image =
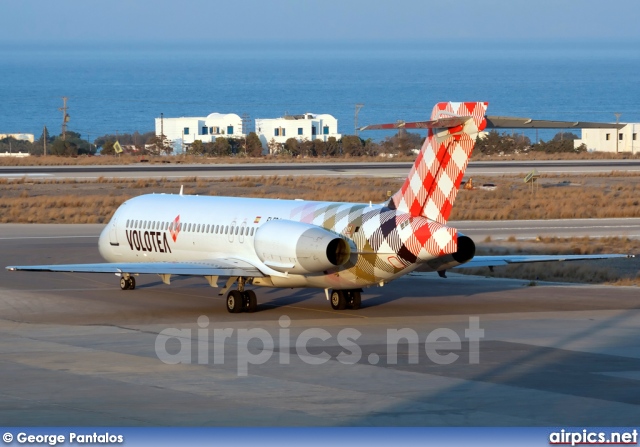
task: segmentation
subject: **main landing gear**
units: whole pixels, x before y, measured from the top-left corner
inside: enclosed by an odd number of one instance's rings
[[[135,289],[136,281],[135,283],[135,278],[132,276],[124,277],[126,276],[121,276],[120,281],[120,286],[122,290],[131,290]]]
[[[252,290],[244,290],[244,278],[238,278],[238,290],[232,290],[228,292],[226,302],[227,309],[229,313],[234,313],[247,312],[252,313],[257,310],[257,298],[255,292]]]
[[[228,312],[233,313],[247,312],[252,313],[257,310],[257,300],[255,292],[251,290],[241,292],[238,290],[231,290],[227,296],[226,303]]]
[[[331,294],[330,299],[331,305],[334,310],[343,310],[347,308],[355,310],[359,309],[361,306],[361,289],[354,289],[352,290],[333,290]]]

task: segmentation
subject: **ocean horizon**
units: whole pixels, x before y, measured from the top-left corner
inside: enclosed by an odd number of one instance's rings
[[[212,112],[248,114],[251,119],[280,117],[286,114],[328,113],[338,118],[340,134],[353,134],[355,103],[365,104],[359,114],[359,125],[402,120],[427,120],[434,104],[441,101],[489,101],[488,114],[562,120],[615,121],[614,113],[621,113],[621,122],[640,122],[640,45],[636,42],[604,41],[546,42],[442,41],[433,42],[242,42],[120,43],[0,43],[0,133],[33,133],[38,139],[45,124],[52,134],[60,134],[62,97],[68,97],[69,128],[92,140],[101,135],[153,131],[155,117],[205,116]],[[370,132],[361,136],[381,139],[385,134]]]

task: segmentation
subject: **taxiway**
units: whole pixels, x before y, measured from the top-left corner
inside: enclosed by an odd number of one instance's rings
[[[354,176],[405,177],[412,166],[410,162],[380,162],[370,163],[348,162],[314,163],[269,163],[217,164],[147,164],[125,165],[52,166],[0,167],[0,178],[16,179],[25,177],[30,179],[69,178],[89,180],[101,177],[114,178],[162,178],[173,179],[196,176],[202,178],[224,178],[234,176],[287,175],[322,176]],[[542,174],[574,174],[601,173],[614,171],[635,172],[640,171],[640,159],[628,160],[556,160],[524,161],[471,161],[466,172],[467,176],[521,175],[536,169]]]
[[[428,274],[411,275],[380,288],[365,289],[361,311],[332,311],[321,290],[257,289],[260,310],[253,314],[227,314],[222,298],[203,279],[175,278],[168,287],[154,276],[139,277],[136,291],[120,291],[115,276],[16,272],[1,270],[0,279],[0,418],[6,426],[84,425],[145,426],[259,425],[490,426],[531,426],[634,425],[640,416],[640,295],[637,288],[549,284],[527,287],[525,281],[451,275],[447,280]],[[100,226],[2,225],[0,229],[0,265],[101,261],[96,246]],[[173,365],[162,363],[158,353],[159,334],[169,330],[184,331],[163,346],[169,354],[180,353],[181,341],[191,341],[191,362]],[[387,336],[389,330],[404,330],[418,335],[418,363],[410,362],[408,343],[399,343],[397,363],[391,360]],[[484,334],[479,343],[479,364],[470,363],[470,345],[465,333],[472,317],[477,317]],[[265,351],[261,341],[253,339],[243,351],[239,334],[248,330],[272,336],[274,347]],[[356,347],[345,348],[338,338],[343,329],[359,335],[355,343],[361,354],[341,362],[339,355],[354,353]],[[457,333],[462,343],[426,339],[441,327]],[[435,362],[425,353],[434,349],[440,356],[452,352],[459,356],[451,365]],[[238,364],[265,352],[265,362],[248,365],[248,376],[238,376]],[[308,351],[300,353],[294,346],[303,334],[319,336],[308,341]],[[308,364],[324,353],[331,358],[320,365]],[[231,331],[230,339],[215,337],[215,329]]]

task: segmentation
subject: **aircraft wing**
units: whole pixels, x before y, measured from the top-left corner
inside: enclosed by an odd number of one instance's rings
[[[454,268],[495,267],[516,264],[559,261],[569,261],[592,260],[616,258],[625,258],[634,257],[634,255],[614,254],[594,254],[592,255],[512,255],[476,256],[471,260],[466,263],[457,266]]]
[[[35,271],[58,272],[93,273],[118,273],[141,274],[161,274],[195,276],[215,276],[230,277],[234,276],[255,277],[263,277],[264,275],[258,268],[244,261],[231,258],[194,261],[170,262],[111,263],[79,264],[47,265],[13,266],[5,267],[11,271]]]

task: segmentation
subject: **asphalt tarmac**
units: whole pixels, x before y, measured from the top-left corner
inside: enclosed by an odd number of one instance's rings
[[[0,167],[0,178],[12,179],[25,177],[30,179],[69,178],[89,180],[101,177],[114,178],[182,178],[190,176],[197,176],[203,178],[223,178],[232,176],[288,175],[321,176],[351,176],[406,177],[413,163],[405,162],[382,162],[370,163],[348,162],[322,163],[277,163],[207,164],[178,164],[174,162],[166,164],[106,165],[71,166],[26,166],[22,167],[4,166]],[[466,172],[467,176],[482,175],[486,176],[501,175],[518,175],[525,174],[535,169],[541,174],[570,174],[601,173],[614,171],[633,172],[640,171],[640,159],[628,160],[571,160],[507,161],[471,161]]]
[[[379,288],[364,289],[362,310],[333,311],[320,290],[258,289],[258,313],[228,314],[223,299],[201,278],[174,278],[169,287],[153,276],[138,277],[136,291],[120,291],[116,276],[0,271],[0,276],[0,419],[4,425],[229,426],[353,425],[394,426],[535,426],[636,425],[640,415],[640,295],[637,288],[546,284],[529,287],[526,281],[450,275],[446,280],[430,274],[411,275]],[[0,265],[101,261],[96,247],[98,226],[30,226],[0,225]],[[398,330],[413,341],[394,342]]]

